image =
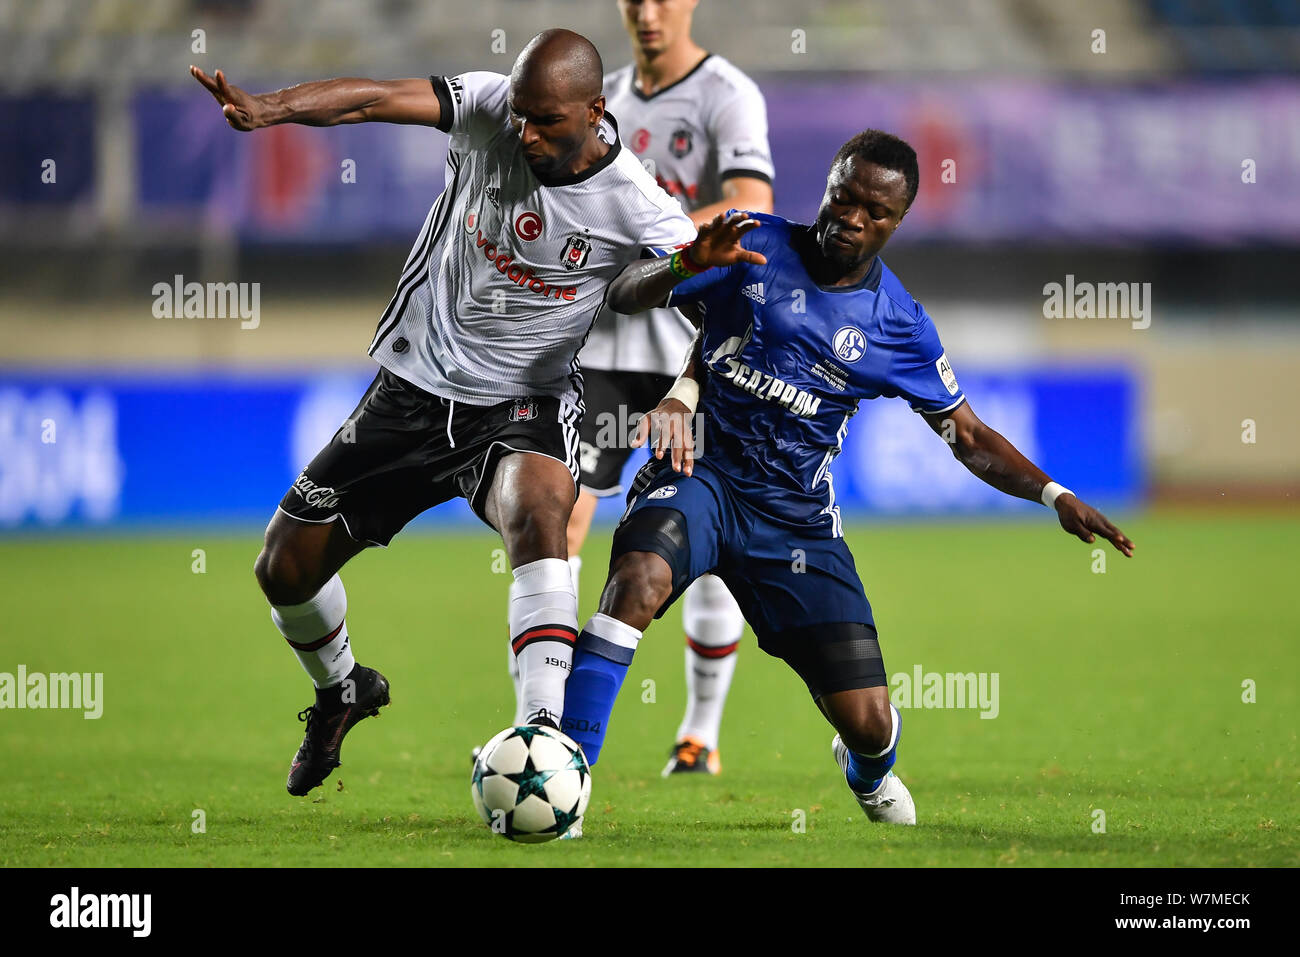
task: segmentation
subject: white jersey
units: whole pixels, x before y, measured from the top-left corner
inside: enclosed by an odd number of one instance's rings
[[[636,88],[634,64],[605,75],[604,90],[608,109],[619,117],[621,137],[663,188],[688,211],[722,201],[722,182],[733,176],[748,176],[771,182],[774,172],[769,148],[765,100],[757,85],[727,60],[711,54],[681,80],[648,96]],[[655,309],[632,317],[605,309],[599,317],[582,352],[582,365],[595,369],[679,374],[695,330],[676,309]]]
[[[655,252],[693,240],[696,231],[689,219],[618,140],[617,121],[609,115],[598,133],[611,147],[603,158],[580,174],[543,185],[528,166],[506,106],[510,78],[491,72],[471,72],[452,77],[430,77],[441,106],[440,129],[450,134],[445,189],[433,205],[409,255],[395,294],[381,319],[368,353],[395,374],[435,395],[473,405],[491,405],[516,396],[551,396],[579,403],[582,383],[576,355],[602,303],[609,282],[648,248]]]

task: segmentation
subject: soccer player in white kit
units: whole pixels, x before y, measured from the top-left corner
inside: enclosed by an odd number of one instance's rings
[[[574,500],[583,384],[576,356],[610,282],[628,263],[696,240],[696,227],[619,142],[615,117],[605,111],[600,56],[587,39],[567,30],[550,30],[530,40],[508,76],[488,72],[387,81],[336,78],[254,96],[192,67],[191,72],[217,99],[230,126],[245,131],[287,121],[320,126],[369,121],[427,125],[451,135],[445,188],[430,210],[368,351],[382,367],[353,414],[293,483],[271,521],[254,571],[278,626],[316,686],[316,702],[298,715],[308,726],[286,782],[289,793],[304,796],[338,767],[342,739],[351,727],[389,702],[389,682],[379,672],[356,663],[345,623],[346,598],[338,571],[366,546],[385,545],[413,517],[428,508],[462,495],[477,515],[501,534],[513,572],[509,616],[528,722],[557,725],[577,628],[576,598],[567,561],[565,526]],[[736,255],[713,244],[691,267]]]
[[[608,107],[619,119],[622,139],[698,226],[731,208],[771,213],[773,166],[768,142],[765,100],[756,84],[727,60],[702,48],[691,37],[691,22],[698,0],[618,0],[631,44],[635,61],[603,78]],[[580,436],[581,491],[569,525],[569,553],[576,583],[580,552],[599,498],[619,494],[622,469],[632,452],[625,442],[641,413],[654,409],[672,385],[695,330],[676,308],[662,308],[631,316],[604,309],[598,319],[580,356],[587,384],[586,412]],[[689,587],[683,599],[687,704],[664,775],[686,772],[719,773],[719,736],[723,710],[736,665],[736,650],[745,625],[739,608],[719,577],[705,574]]]

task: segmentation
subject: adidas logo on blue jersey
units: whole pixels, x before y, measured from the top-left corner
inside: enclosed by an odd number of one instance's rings
[[[764,284],[760,282],[748,285],[743,287],[742,293],[747,297],[761,305],[765,304],[765,297]]]

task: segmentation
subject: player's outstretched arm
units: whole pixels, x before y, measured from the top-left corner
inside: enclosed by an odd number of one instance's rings
[[[191,75],[218,101],[229,126],[241,132],[281,123],[296,123],[313,126],[324,126],[371,121],[436,126],[442,117],[438,99],[428,78],[380,81],[358,78],[341,78],[309,82],[269,93],[251,94],[229,83],[220,69],[211,77],[195,66],[190,66]]]
[[[663,304],[677,285],[711,268],[745,262],[760,265],[767,261],[761,253],[743,248],[739,242],[746,232],[759,226],[759,222],[739,211],[726,218],[720,215],[699,228],[696,239],[689,247],[678,250],[669,256],[639,261],[628,266],[610,283],[607,300],[610,309],[626,314],[635,314]]]
[[[923,415],[931,428],[950,445],[955,457],[981,480],[1007,494],[1035,501],[1042,501],[1043,491],[1052,480],[1001,435],[978,419],[968,402],[949,412]],[[1128,558],[1132,556],[1135,544],[1097,510],[1067,491],[1058,495],[1053,504],[1063,529],[1088,543],[1093,543],[1098,533]]]

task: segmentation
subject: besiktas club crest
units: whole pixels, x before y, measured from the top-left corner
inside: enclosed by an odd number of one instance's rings
[[[693,146],[691,130],[684,128],[679,128],[672,133],[669,145],[670,152],[677,158],[682,158],[689,154]]]
[[[560,260],[566,269],[573,270],[582,268],[586,263],[592,248],[591,243],[578,234],[572,234],[568,238]]]
[[[530,398],[515,399],[507,419],[512,422],[522,422],[529,421],[537,417],[539,411],[539,407],[536,401]]]

